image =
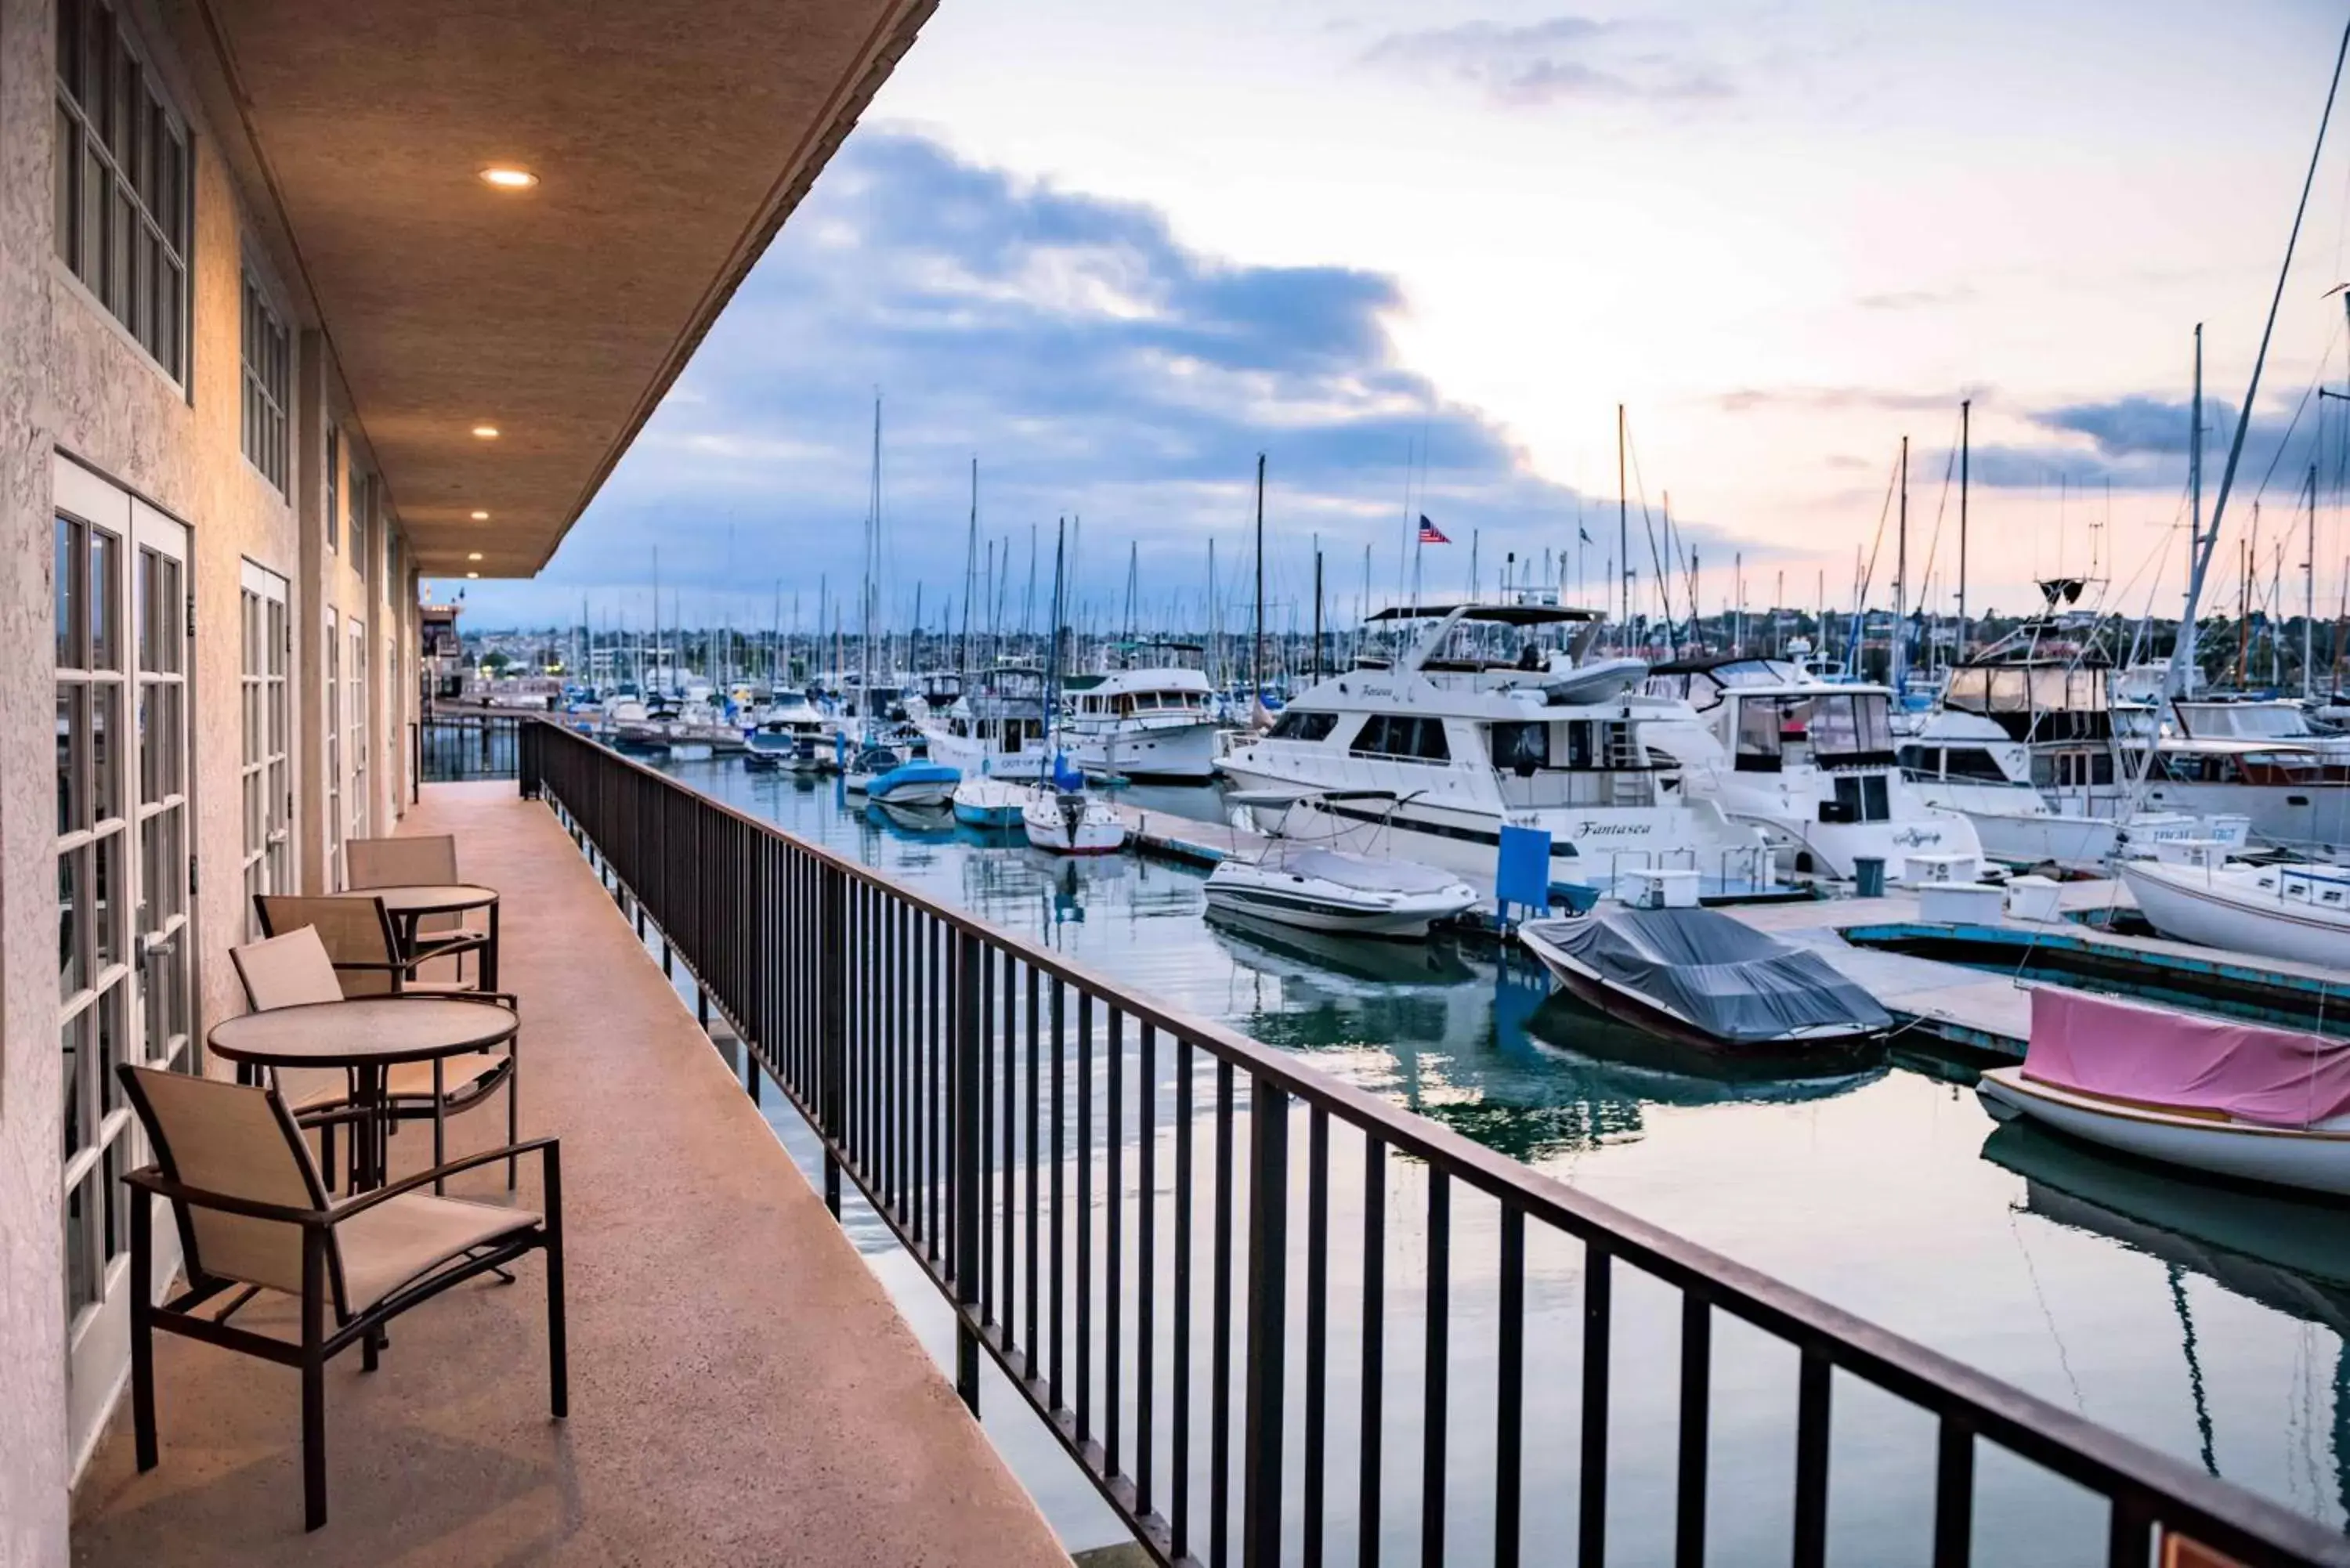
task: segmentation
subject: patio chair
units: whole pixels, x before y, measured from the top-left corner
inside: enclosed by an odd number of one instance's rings
[[[302,1461],[306,1530],[327,1522],[324,1366],[354,1342],[362,1345],[364,1370],[374,1372],[386,1325],[397,1315],[471,1278],[509,1265],[531,1251],[545,1251],[551,1413],[557,1419],[567,1415],[567,1364],[563,1298],[561,1179],[557,1139],[546,1138],[469,1156],[338,1203],[330,1200],[295,1119],[277,1091],[123,1064],[120,1081],[154,1150],[154,1162],[120,1179],[139,1195],[130,1202],[132,1280],[152,1279],[152,1197],[169,1201],[178,1228],[188,1289],[158,1305],[145,1289],[131,1292],[131,1374],[137,1467],[143,1473],[159,1463],[151,1335],[159,1329],[299,1369],[302,1378]],[[525,1152],[540,1156],[545,1213],[422,1193],[423,1184]],[[231,1311],[263,1289],[284,1293],[300,1303],[298,1343],[234,1326],[195,1309],[239,1285]]]
[[[401,995],[480,1002],[519,1011],[515,995],[411,979],[409,973],[421,960],[400,958],[391,923],[380,899],[257,895],[255,907],[268,940],[231,951],[253,1010],[377,996]],[[441,1062],[441,1098],[435,1101],[432,1063],[396,1064],[387,1071],[389,1108],[394,1119],[433,1120],[436,1161],[442,1153],[444,1118],[485,1102],[503,1084],[507,1089],[507,1141],[518,1138],[518,1033],[501,1049],[451,1057]],[[299,1084],[280,1084],[300,1117],[311,1125],[348,1118],[349,1090],[343,1073],[304,1070]],[[330,1168],[333,1155],[322,1131],[322,1155]],[[509,1161],[508,1188],[518,1180],[518,1166]],[[334,1099],[322,1095],[328,1078],[334,1080]]]
[[[410,886],[448,885],[460,883],[454,835],[348,839],[344,846],[346,883],[350,890]],[[463,954],[486,949],[489,939],[487,929],[473,926],[466,912],[456,912],[420,917],[413,937],[415,953],[454,958],[459,981],[463,979]]]

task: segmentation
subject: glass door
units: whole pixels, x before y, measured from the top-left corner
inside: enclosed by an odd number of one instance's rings
[[[177,1266],[175,1236],[168,1223],[157,1225],[156,1278],[137,1285],[129,1279],[129,1217],[119,1176],[144,1161],[147,1153],[114,1075],[120,1062],[193,1071],[190,860],[187,529],[61,457],[53,465],[58,924],[63,1107],[60,1196],[64,1246],[70,1441],[78,1468],[128,1375],[129,1292],[167,1280]]]
[[[291,796],[287,674],[289,634],[287,580],[248,561],[244,564],[241,595],[241,754],[242,867],[247,940],[260,937],[255,899],[257,895],[295,891],[291,873]]]

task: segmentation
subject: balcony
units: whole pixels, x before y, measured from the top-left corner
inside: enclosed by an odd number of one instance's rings
[[[136,1478],[119,1422],[78,1497],[75,1555],[88,1563],[359,1560],[1061,1563],[1067,1558],[970,1414],[986,1386],[1094,1489],[1149,1558],[1166,1564],[1552,1560],[1572,1536],[1580,1562],[1627,1557],[1823,1563],[1850,1521],[1900,1533],[1914,1562],[2009,1561],[2025,1542],[2047,1560],[2168,1564],[2350,1563],[2350,1545],[2323,1528],[1588,1198],[1253,1041],[1170,1010],[549,725],[520,734],[520,783],[431,786],[411,830],[456,832],[466,872],[504,891],[505,979],[525,997],[525,1133],[564,1136],[570,1191],[572,1419],[544,1419],[533,1289],[469,1288],[408,1321],[377,1375],[338,1366],[328,1394],[334,1517],[324,1538],[300,1534],[293,1379],[182,1341],[158,1345],[162,1468]],[[904,1250],[891,1269],[943,1297],[954,1325],[951,1382],[930,1361],[834,1218],[859,1202]],[[810,1187],[745,1088],[805,1117],[822,1169]],[[704,1026],[749,1046],[741,1081],[711,1048]]]
[[[156,1341],[161,1468],[135,1474],[126,1412],[119,1412],[76,1496],[73,1561],[87,1564],[399,1563],[465,1565],[538,1562],[1068,1564],[1045,1521],[717,1054],[554,817],[506,783],[431,786],[406,830],[456,833],[465,871],[504,893],[502,981],[523,998],[523,1134],[564,1139],[572,1394],[567,1423],[546,1417],[543,1310],[537,1280],[465,1286],[400,1320],[379,1373],[346,1355],[328,1370],[328,1446],[332,1516],[317,1536],[301,1530],[296,1375],[167,1334]],[[493,1108],[449,1123],[452,1154],[501,1142],[504,1116]],[[413,1125],[393,1141],[395,1172],[429,1164],[429,1138]],[[237,1321],[282,1332],[294,1316],[255,1302]],[[496,1168],[452,1190],[502,1196]]]

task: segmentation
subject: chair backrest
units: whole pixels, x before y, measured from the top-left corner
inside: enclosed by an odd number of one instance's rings
[[[290,1114],[274,1091],[124,1064],[118,1068],[126,1096],[142,1124],[164,1177],[183,1185],[249,1201],[302,1210],[325,1210],[328,1202],[321,1177]],[[300,1294],[303,1289],[303,1237],[298,1224],[174,1203],[191,1279],[199,1274]],[[339,1299],[339,1284],[330,1277],[328,1283]],[[329,1269],[336,1268],[330,1236]]]
[[[459,880],[455,836],[446,835],[347,839],[344,846],[346,881],[352,890],[392,887],[454,884]]]
[[[259,1012],[289,1006],[341,1001],[344,993],[330,956],[315,926],[305,926],[233,950],[229,955],[244,986],[249,1008]]]
[[[400,989],[391,966],[397,956],[396,935],[382,900],[375,898],[319,898],[286,895],[256,895],[255,901],[263,928],[272,938],[311,927],[337,971],[341,997],[348,998],[390,994]],[[349,965],[380,966],[372,968],[345,968]]]

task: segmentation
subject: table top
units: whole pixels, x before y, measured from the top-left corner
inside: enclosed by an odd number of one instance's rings
[[[275,1065],[370,1064],[424,1060],[472,1052],[509,1040],[517,1031],[517,1016],[504,1007],[484,1002],[396,997],[378,997],[285,1007],[226,1019],[208,1033],[208,1047],[228,1060]]]
[[[499,902],[497,890],[479,885],[448,884],[444,885],[403,885],[368,888],[353,888],[330,896],[354,898],[380,898],[388,911],[395,915],[430,914],[477,909]]]

